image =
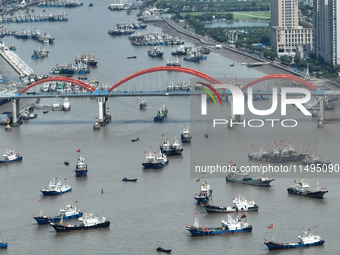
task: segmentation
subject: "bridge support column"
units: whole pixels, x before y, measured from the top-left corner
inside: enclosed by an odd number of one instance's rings
[[[18,125],[22,124],[22,122],[19,117],[19,99],[12,99],[12,114],[13,112],[12,126],[20,126]]]
[[[320,114],[317,126],[317,128],[323,128],[324,126],[323,121],[324,123],[324,97],[320,97],[320,103],[319,101],[320,107]]]
[[[104,125],[108,124],[109,121],[106,118],[106,103],[108,99],[108,97],[99,97],[97,98],[98,102],[99,112],[98,117],[98,121],[100,126],[104,126]]]

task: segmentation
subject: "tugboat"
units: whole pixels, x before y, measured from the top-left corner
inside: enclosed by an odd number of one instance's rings
[[[146,109],[147,108],[147,104],[144,98],[142,96],[140,99],[139,108],[142,109]]]
[[[190,134],[188,128],[184,125],[181,136],[181,139],[182,143],[190,143],[191,141],[192,136]]]
[[[299,240],[299,242],[291,243],[277,243],[273,241],[266,242],[268,241],[266,239],[264,243],[267,246],[269,250],[280,249],[284,249],[302,247],[307,247],[314,246],[323,245],[325,241],[321,239],[321,237],[317,235],[313,235],[309,229],[309,233],[306,232],[308,231],[302,231],[302,235],[298,236]]]
[[[239,169],[235,169],[235,171],[233,171],[226,176],[226,181],[238,183],[251,185],[258,186],[266,187],[270,187],[270,182],[274,181],[275,179],[276,178],[258,177],[254,179],[250,177],[249,178],[249,173],[244,172]],[[235,165],[231,166],[236,168],[236,166]]]
[[[85,218],[79,218],[79,219],[82,223],[79,225],[63,225],[62,221],[60,224],[50,223],[51,226],[58,232],[66,232],[80,230],[85,230],[101,228],[109,227],[111,221],[107,221],[105,217],[103,217],[99,218],[99,217],[92,214],[85,214]]]
[[[70,102],[66,96],[63,101],[63,110],[66,111],[70,110],[71,106]]]
[[[212,189],[211,189],[209,184],[205,183],[207,182],[205,180],[200,186],[200,192],[199,194],[195,194],[195,197],[193,197],[197,200],[197,204],[204,204],[208,202],[212,195]]]
[[[58,195],[71,191],[72,189],[70,185],[65,185],[60,182],[62,181],[56,182],[54,179],[49,185],[45,185],[45,188],[41,190],[40,190],[43,194],[45,196],[51,196]]]
[[[59,216],[51,217],[43,216],[42,214],[42,210],[40,211],[40,215],[38,216],[33,216],[33,217],[37,222],[39,225],[42,224],[47,224],[51,222],[58,222],[62,220],[67,220],[81,217],[84,214],[78,210],[77,207],[74,207],[65,203],[65,205],[64,209],[60,209],[60,214]]]
[[[175,136],[171,146],[172,154],[170,155],[182,155],[183,148],[181,148],[179,143],[177,139],[176,138]]]
[[[22,157],[19,153],[15,153],[15,151],[13,151],[6,149],[6,154],[3,155],[3,160],[0,161],[0,164],[12,163],[13,162],[22,161]]]
[[[241,199],[241,195],[239,195],[238,198],[233,198],[233,202],[234,206],[232,207],[215,206],[209,205],[203,205],[203,206],[208,213],[229,213],[241,211],[258,211],[258,206],[253,200],[249,202],[243,197]]]
[[[87,164],[85,163],[85,159],[80,154],[77,161],[76,169],[75,172],[76,172],[76,176],[79,177],[86,176],[87,174]]]
[[[163,105],[163,106],[159,111],[158,109],[156,117],[154,117],[154,121],[163,121],[167,116],[168,112],[167,108]]]
[[[224,219],[221,221],[222,225],[222,227],[212,228],[203,227],[199,227],[199,222],[197,213],[195,213],[196,217],[193,226],[186,226],[186,229],[194,236],[216,235],[228,234],[231,233],[231,234],[237,232],[251,232],[252,230],[252,225],[249,225],[249,224],[246,219],[247,216],[244,213],[240,218],[236,216],[235,220],[230,217],[232,216],[228,215],[228,219],[226,222]]]
[[[0,241],[0,248],[7,248],[8,247],[8,243],[6,243],[2,241]]]
[[[294,186],[287,188],[288,193],[291,194],[313,198],[317,198],[322,199],[325,194],[329,192],[328,191],[326,188],[322,188],[321,192],[319,189],[319,183],[317,183],[317,191],[309,191],[308,188],[311,187],[307,184],[305,184],[303,178],[298,184],[295,180],[294,182]]]

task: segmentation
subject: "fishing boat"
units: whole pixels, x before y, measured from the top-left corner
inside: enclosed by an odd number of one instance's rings
[[[166,107],[163,104],[163,107],[157,111],[157,114],[155,118],[154,116],[154,121],[162,121],[166,118],[167,118],[168,111]]]
[[[173,61],[169,59],[168,58],[166,66],[181,66],[179,62],[179,60],[177,57],[175,61]]]
[[[306,157],[306,158],[301,161],[303,165],[314,166],[318,166],[322,168],[320,169],[323,169],[331,164],[330,160],[328,160],[326,161],[322,156],[322,159],[315,156],[311,154]]]
[[[51,196],[58,195],[71,191],[72,189],[70,185],[65,185],[61,183],[61,181],[56,182],[54,179],[53,181],[48,184],[50,185],[45,185],[45,188],[41,190],[40,190],[43,194],[45,196]]]
[[[71,105],[69,100],[66,96],[63,100],[62,106],[63,104],[63,110],[66,111],[70,110],[71,106]]]
[[[6,243],[2,241],[0,241],[0,248],[7,248],[8,247],[8,243]]]
[[[22,161],[22,157],[19,153],[15,153],[14,149],[13,151],[6,149],[6,154],[3,155],[3,160],[0,160],[0,164],[4,164],[20,161]]]
[[[258,211],[258,205],[252,200],[253,201],[249,201],[243,197],[241,198],[240,194],[238,197],[239,198],[233,198],[232,203],[233,201],[234,206],[232,207],[215,206],[209,205],[203,205],[203,206],[208,213],[229,213],[241,211]]]
[[[147,107],[147,103],[143,97],[140,98],[139,107],[141,109],[146,109]]]
[[[181,139],[182,143],[190,143],[191,141],[192,136],[191,136],[187,127],[186,126],[185,124],[182,130]]]
[[[317,183],[317,190],[315,191],[310,191],[309,188],[310,186],[304,182],[303,178],[299,183],[294,180],[294,184],[292,187],[288,188],[287,189],[288,193],[290,194],[308,197],[313,198],[317,198],[322,199],[325,194],[329,192],[328,191],[326,188],[319,189],[319,183]]]
[[[264,244],[267,245],[267,246],[269,250],[282,249],[287,249],[301,247],[309,247],[314,246],[323,245],[325,241],[321,239],[321,237],[317,235],[313,235],[309,228],[309,233],[306,232],[308,231],[302,231],[302,235],[298,236],[299,241],[298,242],[288,243],[280,243],[272,241],[267,242],[267,240],[265,240]]]
[[[130,140],[133,142],[138,141],[140,139],[138,138],[134,138]]]
[[[160,152],[156,158],[156,159],[152,167],[152,168],[156,169],[161,168],[168,164],[169,160],[167,159],[167,155],[164,154]]]
[[[156,47],[153,48],[147,51],[148,52],[148,56],[153,57],[163,57],[164,52],[160,49]]]
[[[78,225],[64,225],[62,222],[58,224],[54,223],[50,223],[51,226],[58,232],[65,232],[81,230],[85,230],[103,228],[109,227],[111,221],[107,221],[105,217],[99,217],[95,215],[91,214],[85,214],[85,216],[78,219],[82,222]]]
[[[199,194],[195,194],[195,197],[194,197],[197,202],[197,204],[204,204],[208,202],[212,195],[212,189],[211,189],[209,184],[204,181],[203,182],[200,186],[200,190]]]
[[[142,166],[143,164],[144,168],[152,168],[154,164],[154,162],[156,159],[156,157],[154,153],[150,152],[149,153],[146,157],[146,159],[147,160],[143,161]]]
[[[173,155],[182,155],[183,148],[180,145],[177,139],[175,138],[177,137],[174,137],[173,141],[170,148],[171,148],[172,153],[170,154]]]
[[[76,172],[76,176],[78,177],[87,176],[87,164],[85,163],[85,159],[80,154],[77,161],[76,169],[75,172]]]
[[[270,183],[275,180],[275,178],[261,177],[254,178],[249,177],[249,173],[248,173],[237,168],[236,167],[234,164],[233,166],[230,166],[234,169],[231,169],[229,174],[226,177],[226,181],[229,182],[233,182],[243,184],[258,186],[266,187],[270,187]]]
[[[31,58],[43,58],[48,56],[49,52],[49,51],[43,48],[39,48],[41,49],[37,49],[33,50],[33,56],[32,54]]]
[[[251,232],[252,230],[252,225],[249,225],[249,224],[246,219],[247,216],[244,213],[241,217],[237,217],[233,220],[230,215],[227,215],[228,220],[222,220],[221,222],[222,226],[216,228],[200,227],[197,213],[195,213],[196,217],[193,226],[186,226],[186,229],[194,236],[215,235],[232,234],[238,232]]]
[[[170,249],[164,249],[160,247],[159,246],[156,250],[156,251],[168,253],[171,253],[172,250]]]
[[[47,224],[51,222],[58,222],[62,220],[66,220],[78,218],[82,216],[84,214],[78,210],[76,206],[74,207],[71,205],[67,205],[65,202],[65,205],[63,209],[60,209],[60,215],[58,216],[53,217],[43,216],[42,213],[42,208],[39,216],[33,216],[33,217],[37,222],[39,225],[42,224]]]
[[[135,182],[138,180],[136,179],[129,179],[125,177],[121,180],[127,182]]]

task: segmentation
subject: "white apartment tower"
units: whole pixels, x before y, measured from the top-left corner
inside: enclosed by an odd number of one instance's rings
[[[313,23],[314,27],[313,34],[314,34],[313,41],[314,46],[313,51],[315,55],[323,57],[326,62],[336,64],[340,64],[340,0],[313,0]]]

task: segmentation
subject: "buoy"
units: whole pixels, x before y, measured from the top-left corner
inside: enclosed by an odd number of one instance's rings
[[[93,124],[93,129],[96,130],[100,130],[100,125],[98,124],[97,117],[94,119],[96,120],[94,126]]]
[[[12,128],[9,124],[9,118],[7,118],[7,126],[5,127],[5,131],[12,131]]]

